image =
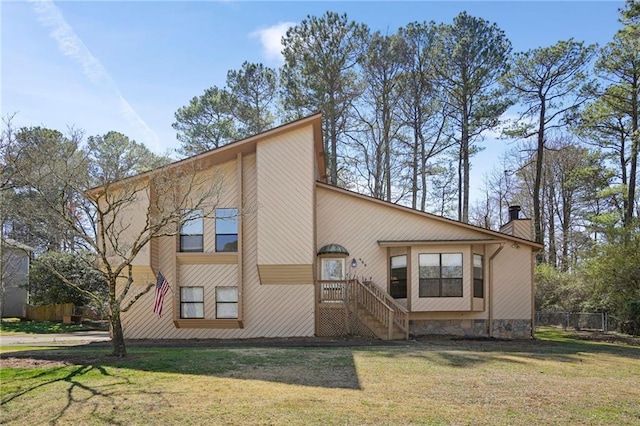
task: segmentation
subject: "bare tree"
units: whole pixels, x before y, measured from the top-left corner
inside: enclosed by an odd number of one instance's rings
[[[135,282],[133,268],[134,259],[144,254],[153,238],[176,235],[183,220],[196,212],[204,217],[213,217],[222,185],[221,177],[196,159],[186,160],[142,174],[114,181],[107,178],[118,174],[109,169],[115,163],[108,161],[97,161],[96,152],[82,150],[78,137],[71,137],[64,143],[64,153],[57,152],[62,147],[54,144],[39,144],[18,156],[8,156],[14,180],[32,193],[46,212],[65,228],[66,232],[75,243],[73,250],[86,249],[95,254],[100,272],[108,286],[109,321],[112,335],[113,356],[126,356],[126,350],[120,316],[154,286],[154,282],[144,283]],[[53,271],[62,282],[90,298],[98,297],[79,287],[72,278]],[[24,211],[24,221],[35,220],[36,212]],[[97,176],[101,186],[94,187]]]

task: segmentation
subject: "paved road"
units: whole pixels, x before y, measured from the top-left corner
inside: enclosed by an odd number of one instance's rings
[[[96,342],[108,342],[110,339],[108,331],[79,331],[81,332],[53,334],[38,334],[16,333],[0,334],[0,346],[22,345],[29,346],[41,346],[54,345],[58,346],[62,345],[69,346],[86,344]]]

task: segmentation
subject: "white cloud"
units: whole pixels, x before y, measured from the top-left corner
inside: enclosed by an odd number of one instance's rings
[[[51,0],[31,0],[40,22],[47,28],[51,29],[50,36],[57,41],[58,48],[62,54],[70,58],[80,65],[85,76],[95,85],[108,91],[117,103],[122,117],[133,127],[139,130],[148,145],[158,145],[159,139],[155,132],[150,128],[124,97],[106,69],[100,62],[89,50],[70,25],[65,20],[60,10],[55,6]]]
[[[263,48],[263,56],[268,60],[276,61],[279,63],[283,63],[281,38],[285,35],[288,29],[296,25],[296,22],[281,22],[270,27],[257,30],[251,33],[250,36],[259,38]]]

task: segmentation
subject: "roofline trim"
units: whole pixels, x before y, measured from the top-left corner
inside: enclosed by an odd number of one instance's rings
[[[129,177],[110,183],[111,186],[118,186],[127,182],[131,182],[148,177],[162,170],[167,170],[186,165],[205,158],[229,152],[239,151],[246,146],[280,134],[286,131],[290,131],[310,124],[321,129],[314,132],[314,139],[322,135],[321,126],[321,113],[316,113],[291,122],[286,123],[263,132],[240,140],[234,141],[222,146],[193,156],[178,160],[160,167]],[[322,148],[322,141],[318,142],[314,141],[316,148],[318,158],[322,157],[322,163],[317,163],[320,170],[321,178],[325,168],[324,155]],[[106,186],[102,185],[87,190],[86,193],[90,195],[96,194]]]
[[[316,186],[322,188],[341,193],[345,195],[354,197],[385,206],[421,216],[445,223],[462,227],[471,230],[483,233],[492,236],[528,245],[536,249],[543,249],[543,245],[532,241],[496,231],[490,230],[473,225],[425,212],[417,210],[404,206],[392,203],[369,196],[361,194],[355,192],[322,182],[316,180]]]

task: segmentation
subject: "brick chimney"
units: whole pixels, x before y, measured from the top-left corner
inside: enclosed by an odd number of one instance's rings
[[[500,232],[520,238],[529,240],[533,240],[532,220],[527,218],[520,218],[521,207],[518,205],[509,206],[509,221],[500,228]]]

